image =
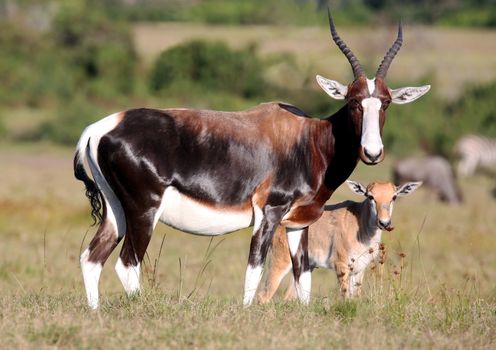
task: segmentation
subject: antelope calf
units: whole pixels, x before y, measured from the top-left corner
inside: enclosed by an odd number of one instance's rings
[[[365,187],[356,181],[347,181],[348,186],[356,193],[367,197],[363,202],[346,201],[333,205],[326,206],[325,211],[319,220],[309,227],[308,242],[308,256],[311,270],[318,268],[335,269],[341,293],[345,298],[352,297],[359,294],[365,270],[370,263],[378,256],[382,230],[392,231],[391,220],[393,209],[393,205],[397,197],[408,195],[420,186],[423,182],[410,182],[397,187],[389,182],[374,182]],[[291,258],[289,252],[288,241],[283,230],[280,226],[274,235],[272,245],[272,260],[266,284],[265,291],[259,294],[259,301],[264,303],[270,300],[276,291],[282,279],[291,270]],[[294,284],[291,282],[284,299],[290,299],[294,297]]]

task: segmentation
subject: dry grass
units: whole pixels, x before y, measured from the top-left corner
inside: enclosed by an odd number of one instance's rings
[[[288,82],[294,84],[301,83],[300,73],[306,76],[308,72],[317,72],[322,75],[345,82],[349,80],[351,73],[348,63],[331,41],[328,31],[322,27],[284,27],[252,26],[240,27],[212,26],[184,23],[137,24],[134,29],[134,36],[138,52],[145,62],[150,62],[163,50],[187,40],[200,38],[212,40],[222,40],[234,47],[244,47],[250,44],[256,44],[263,55],[290,53],[296,56],[303,72],[288,71],[290,78]],[[467,86],[496,80],[496,44],[496,30],[439,28],[414,26],[407,25],[404,30],[404,44],[390,71],[389,79],[398,82],[406,83],[428,78],[435,93],[443,98],[453,99],[463,92]],[[380,28],[339,28],[340,35],[368,69],[368,74],[372,75],[376,70],[380,61],[395,38],[396,27],[382,27]]]
[[[155,232],[149,251],[143,279],[145,288],[142,296],[131,299],[126,298],[112,268],[116,257],[112,256],[102,275],[101,288],[103,299],[101,311],[95,314],[86,309],[78,262],[81,244],[88,229],[89,211],[80,183],[72,179],[72,152],[37,145],[20,149],[5,145],[0,152],[2,167],[2,186],[0,190],[0,222],[2,242],[0,246],[0,337],[5,348],[198,348],[206,349],[229,348],[367,348],[493,348],[496,343],[496,263],[495,200],[489,195],[490,183],[484,178],[477,177],[462,183],[468,201],[460,207],[449,207],[437,203],[425,188],[397,204],[394,216],[395,231],[385,234],[387,257],[382,275],[380,266],[366,276],[365,297],[353,302],[340,301],[332,272],[319,270],[313,274],[313,302],[307,308],[294,303],[282,303],[278,294],[275,302],[264,306],[257,305],[246,310],[241,307],[242,288],[250,235],[248,230],[210,240],[173,231],[162,225]],[[388,178],[389,162],[376,167],[359,166],[352,177],[363,182]],[[333,199],[359,198],[342,188]],[[166,235],[161,257],[155,265],[164,233]],[[90,227],[85,245],[96,229]],[[397,253],[407,254],[402,259]]]

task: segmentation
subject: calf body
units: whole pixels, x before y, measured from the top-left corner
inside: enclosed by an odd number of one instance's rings
[[[310,269],[323,268],[335,270],[341,293],[345,297],[351,297],[359,294],[364,274],[367,267],[379,254],[382,230],[392,230],[391,219],[393,204],[397,196],[403,196],[415,190],[422,183],[414,182],[397,187],[390,183],[371,183],[366,188],[358,183],[349,181],[352,190],[368,197],[362,202],[347,201],[334,205],[326,206],[323,214],[320,219],[309,227],[308,242],[308,250]],[[259,294],[259,300],[264,303],[270,300],[284,277],[291,268],[291,263],[287,240],[282,229],[279,228],[274,235],[271,254],[271,264],[264,292]],[[288,299],[294,297],[294,287],[291,283],[284,298]]]

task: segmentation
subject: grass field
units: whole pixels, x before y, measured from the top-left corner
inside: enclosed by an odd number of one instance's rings
[[[339,298],[333,272],[318,270],[314,273],[312,302],[308,307],[281,301],[281,293],[276,295],[275,302],[246,309],[241,308],[242,289],[250,236],[249,230],[211,239],[182,234],[160,224],[154,234],[143,269],[144,294],[132,299],[126,298],[113,269],[117,255],[111,257],[103,272],[101,281],[102,307],[98,313],[87,310],[78,258],[96,229],[90,226],[89,207],[84,196],[82,184],[72,178],[72,150],[43,145],[13,146],[4,143],[0,147],[1,178],[0,197],[0,287],[0,336],[3,348],[70,348],[93,349],[172,348],[214,349],[223,348],[261,349],[296,348],[401,348],[490,349],[496,346],[496,201],[489,192],[494,184],[479,176],[461,182],[467,202],[457,208],[439,204],[428,189],[422,188],[396,205],[393,219],[395,230],[384,235],[388,258],[383,268],[378,267],[366,275],[364,296],[357,301],[345,302]],[[392,159],[374,168],[359,164],[352,178],[365,182],[376,179],[388,179]],[[333,196],[333,202],[347,198],[360,199],[343,187]],[[406,253],[402,261],[398,253]]]
[[[308,307],[281,301],[282,290],[271,304],[242,309],[242,292],[251,231],[245,230],[213,239],[184,234],[160,224],[155,231],[143,268],[143,294],[137,298],[127,299],[113,269],[119,249],[114,252],[104,269],[101,280],[102,306],[98,313],[87,309],[78,257],[97,229],[90,226],[89,205],[84,195],[82,184],[72,177],[72,150],[41,143],[7,143],[0,141],[0,291],[0,348],[11,349],[132,349],[136,348],[249,349],[393,348],[494,349],[496,344],[496,200],[491,194],[495,182],[480,175],[461,181],[466,201],[463,205],[451,207],[437,202],[431,190],[423,188],[396,204],[393,219],[395,230],[384,234],[387,253],[386,264],[366,274],[363,298],[345,303],[339,297],[333,272],[318,270],[313,274],[312,301]],[[205,38],[225,40],[234,47],[243,47],[254,42],[265,57],[286,52],[295,54],[300,71],[287,71],[287,83],[304,84],[305,76],[312,75],[312,88],[314,72],[345,82],[351,73],[347,62],[333,45],[325,28],[250,26],[246,27],[206,26],[174,23],[170,24],[138,24],[133,31],[140,58],[147,64],[162,50],[190,38]],[[449,99],[460,95],[465,85],[482,83],[496,78],[496,31],[447,29],[406,26],[404,45],[388,76],[394,82],[409,84],[428,77],[436,95]],[[342,36],[372,74],[394,38],[395,27],[377,29],[372,36],[368,28],[339,30]],[[52,119],[54,113],[21,107],[2,115],[8,134],[22,135],[36,129],[41,120]],[[351,178],[363,182],[389,178],[392,159],[389,155],[384,163],[373,168],[360,164]],[[344,187],[334,194],[331,203],[347,199],[362,200]]]

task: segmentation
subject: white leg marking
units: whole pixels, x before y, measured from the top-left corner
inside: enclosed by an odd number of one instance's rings
[[[299,280],[295,280],[295,286],[298,298],[303,304],[308,304],[310,300],[311,284],[311,271],[305,271],[300,275]],[[287,231],[288,243],[290,250],[291,255],[294,256],[297,252],[300,242],[303,231],[303,229],[289,229],[288,227]]]
[[[296,229],[286,228],[288,243],[291,255],[294,256],[296,253],[300,243],[302,232],[303,234],[303,229]]]
[[[116,264],[115,269],[127,294],[130,295],[136,293],[140,291],[140,263],[136,266],[132,266],[126,267],[122,262],[121,258],[119,257]]]
[[[92,309],[97,309],[99,302],[99,293],[98,288],[100,275],[102,270],[102,265],[99,263],[95,263],[88,261],[89,251],[87,248],[82,254],[80,260],[83,277],[86,293],[88,304]]]
[[[311,272],[309,271],[304,271],[300,276],[299,281],[300,282],[295,284],[296,289],[298,298],[303,304],[309,304],[311,291]]]
[[[243,305],[246,307],[251,305],[255,296],[257,288],[260,282],[263,270],[263,266],[254,266],[248,265],[245,276],[244,295],[243,301]],[[254,218],[254,223],[252,236],[258,231],[261,225],[263,218],[263,213],[261,209],[257,206],[253,204]]]
[[[248,265],[246,272],[245,278],[244,293],[243,305],[246,307],[251,305],[253,301],[256,291],[261,279],[263,269],[262,266],[254,266]]]
[[[256,231],[260,228],[262,220],[263,220],[263,214],[262,209],[255,205],[253,205],[254,217],[254,222],[252,235],[254,235]]]

